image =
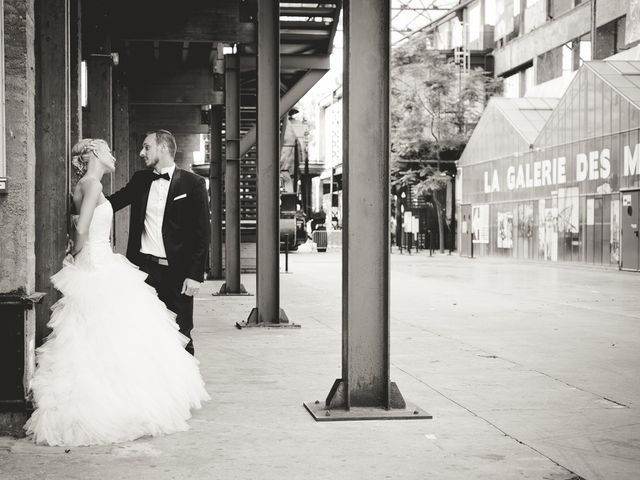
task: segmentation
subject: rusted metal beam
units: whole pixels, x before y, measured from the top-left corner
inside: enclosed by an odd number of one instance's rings
[[[201,122],[201,105],[148,105],[130,104],[130,117],[135,119],[136,125],[143,130],[148,131],[162,129],[166,129],[174,133],[196,133],[207,134],[209,130],[209,126]]]
[[[254,326],[289,326],[289,321],[280,307],[279,250],[279,125],[280,121],[279,108],[280,99],[279,84],[280,80],[279,41],[279,0],[259,0],[258,5],[258,145],[257,179],[258,195],[257,218],[257,284],[256,305],[245,322],[237,327]]]
[[[239,59],[237,55],[225,55],[225,140],[226,144],[225,149],[225,282],[221,288],[219,294],[236,295],[247,293],[240,281],[241,212],[240,207],[240,164],[239,147],[240,125],[240,80]]]
[[[325,74],[327,70],[310,70],[295,84],[284,94],[280,100],[278,113],[280,118],[286,114]],[[240,143],[240,152],[241,156],[245,155],[255,144],[257,136],[257,129],[255,126],[243,136]],[[279,90],[279,81],[277,84]]]
[[[308,69],[329,70],[330,66],[330,55],[304,55],[281,55],[280,60],[280,72],[290,70],[304,70]],[[257,61],[255,56],[245,56],[247,55],[241,57],[240,64],[242,70],[255,70],[257,65]]]
[[[178,70],[162,68],[148,69],[143,70],[134,68],[130,69],[130,103],[134,105],[200,105],[223,104],[224,100],[222,93],[214,90],[212,80],[212,70],[208,67],[201,68],[183,68]]]
[[[317,420],[335,420],[387,418],[431,418],[428,414],[413,407],[409,409],[396,385],[390,380],[389,237],[389,146],[390,0],[351,0],[345,4],[344,20],[345,38],[343,96],[343,195],[344,228],[343,232],[342,325],[343,329],[342,360],[342,377],[335,381],[324,405],[313,403],[304,404]]]

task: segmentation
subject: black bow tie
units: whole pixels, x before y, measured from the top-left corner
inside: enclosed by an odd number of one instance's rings
[[[170,177],[168,173],[164,172],[166,173],[159,174],[155,172],[153,172],[153,181],[159,180],[160,179],[164,179],[168,181],[170,181]]]

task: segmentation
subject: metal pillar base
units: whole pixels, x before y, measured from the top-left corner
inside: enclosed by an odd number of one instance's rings
[[[279,309],[279,323],[268,323],[259,321],[258,309],[254,307],[251,312],[246,322],[236,323],[236,328],[240,329],[245,328],[259,327],[264,328],[301,328],[301,325],[289,322],[289,320],[286,314],[282,308]]]
[[[220,292],[215,292],[211,295],[216,296],[252,296],[252,294],[247,291],[245,287],[241,284],[240,285],[240,290],[239,292],[235,292],[227,291],[227,285],[225,281],[221,287],[219,291]]]
[[[431,415],[414,404],[405,401],[395,382],[390,382],[390,408],[378,407],[347,407],[345,384],[342,379],[336,379],[324,404],[317,400],[313,402],[306,402],[302,404],[316,421],[346,421],[369,420],[404,420],[433,419]]]

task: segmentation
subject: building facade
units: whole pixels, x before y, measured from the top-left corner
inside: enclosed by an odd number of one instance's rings
[[[584,63],[560,100],[493,98],[461,157],[459,167],[459,213],[461,221],[459,236],[460,254],[467,255],[494,255],[527,259],[584,263],[639,270],[640,241],[638,237],[640,181],[640,62],[610,61],[594,61]]]

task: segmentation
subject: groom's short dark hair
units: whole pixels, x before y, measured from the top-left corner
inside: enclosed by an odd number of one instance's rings
[[[164,143],[166,146],[172,158],[176,158],[175,157],[177,146],[175,139],[172,133],[167,130],[161,130],[152,131],[147,133],[147,135],[155,134],[155,137],[157,145]]]

